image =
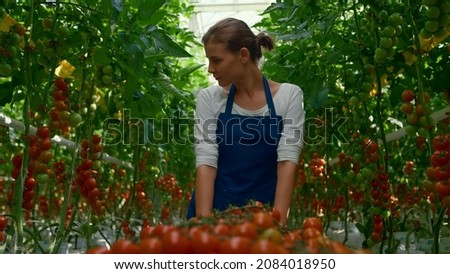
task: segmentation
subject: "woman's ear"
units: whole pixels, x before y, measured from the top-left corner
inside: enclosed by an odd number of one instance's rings
[[[246,63],[250,58],[250,54],[249,50],[245,47],[244,47],[240,49],[240,57],[241,63]]]

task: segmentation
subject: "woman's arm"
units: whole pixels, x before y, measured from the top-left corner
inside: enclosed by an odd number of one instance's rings
[[[288,218],[290,204],[295,182],[296,169],[300,152],[301,152],[303,140],[303,126],[305,118],[305,113],[303,105],[303,91],[297,86],[290,85],[291,89],[291,93],[286,93],[286,98],[283,100],[286,105],[286,112],[283,116],[283,130],[277,151],[278,153],[278,162],[277,171],[278,175],[277,182],[277,186],[275,195],[274,208],[280,212],[281,217],[280,221],[282,225],[286,225]]]
[[[275,193],[274,208],[280,212],[280,223],[282,226],[286,225],[288,219],[290,203],[291,203],[291,197],[293,192],[295,180],[296,164],[291,161],[282,161],[278,162],[277,171],[278,174],[276,191]]]
[[[197,100],[194,131],[196,143],[195,142],[196,165],[195,194],[196,216],[209,216],[212,212],[215,180],[217,172],[218,148],[216,141],[216,134],[217,112],[218,110],[213,107],[217,104],[213,99],[218,99],[212,95],[213,90],[202,90],[198,95]]]
[[[195,191],[196,215],[197,217],[204,216],[208,216],[212,214],[215,178],[218,170],[214,167],[206,165],[199,165],[196,170],[197,171],[195,185]]]

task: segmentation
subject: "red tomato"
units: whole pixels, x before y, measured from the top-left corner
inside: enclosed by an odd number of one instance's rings
[[[132,240],[120,239],[114,243],[113,244],[111,247],[111,253],[114,254],[139,254],[140,250],[139,246],[131,241]]]
[[[271,214],[274,219],[279,222],[281,218],[281,214],[278,209],[273,208]]]
[[[55,85],[58,89],[63,90],[67,90],[67,84],[64,79],[65,78],[59,77],[55,79]]]
[[[300,231],[289,231],[285,234],[284,235],[284,246],[289,249],[294,247],[297,242],[301,241],[302,238],[301,237]]]
[[[352,253],[349,248],[346,247],[343,243],[336,241],[331,241],[328,246],[331,253],[336,254],[350,254]]]
[[[433,151],[443,150],[447,150],[447,152],[450,148],[450,138],[442,134],[434,137],[432,145]]]
[[[402,93],[401,98],[402,96],[402,101],[405,102],[410,102],[415,99],[415,95],[413,91],[408,89],[405,89]]]
[[[4,231],[0,231],[0,244],[3,244],[6,239],[6,233]]]
[[[372,232],[370,236],[370,238],[373,240],[371,241],[377,242],[381,241],[381,234],[376,232]]]
[[[442,181],[440,181],[435,184],[435,190],[438,195],[438,196],[442,197],[449,196],[450,194],[450,184],[448,182]]]
[[[231,234],[237,236],[241,236],[246,237],[250,239],[256,239],[258,235],[258,228],[254,223],[250,222],[245,222],[241,224],[238,224],[232,228]]]
[[[257,212],[253,214],[253,217],[252,222],[258,227],[264,229],[273,227],[276,225],[270,213],[266,212]]]
[[[306,241],[312,239],[318,238],[322,236],[322,232],[319,230],[313,227],[309,227],[307,228],[302,230],[302,238]]]
[[[0,231],[2,231],[6,230],[6,228],[8,225],[8,221],[7,217],[3,216],[0,216]]]
[[[431,165],[434,167],[441,167],[447,165],[450,161],[450,152],[445,150],[438,150],[433,153],[430,159]]]
[[[269,240],[265,239],[260,239],[253,243],[250,249],[250,253],[253,254],[278,254],[281,250],[278,245]]]
[[[163,253],[168,254],[185,254],[189,253],[190,243],[190,242],[186,236],[185,233],[177,229],[175,229],[168,232],[163,236],[162,241]]]
[[[250,252],[252,242],[249,238],[245,237],[237,236],[233,236],[221,242],[220,243],[219,248],[219,252],[222,254],[249,254]]]
[[[37,130],[37,135],[42,139],[46,139],[50,137],[50,131],[48,127],[46,126],[40,126]]]
[[[103,246],[96,246],[98,247],[93,247],[89,249],[84,253],[86,254],[111,254],[110,250],[107,247]]]
[[[217,224],[216,224],[213,230],[216,235],[222,236],[226,236],[230,235],[231,231],[231,229],[229,225],[219,223]]]
[[[309,217],[305,219],[302,225],[302,229],[304,230],[308,228],[312,228],[316,229],[321,233],[323,233],[323,228],[322,221],[317,217]]]
[[[140,251],[140,253],[145,254],[161,254],[163,249],[161,240],[159,238],[151,237],[150,238],[146,238],[141,241],[139,245]]]
[[[208,232],[204,231],[200,231],[196,233],[194,233],[194,234],[191,240],[192,240],[193,245],[192,246],[192,252],[198,254],[213,254],[218,252],[219,250],[219,240],[213,235]]]

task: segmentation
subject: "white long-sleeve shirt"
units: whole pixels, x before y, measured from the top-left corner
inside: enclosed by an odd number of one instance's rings
[[[200,90],[197,96],[197,101],[195,117],[195,127],[194,132],[195,140],[196,166],[207,165],[217,168],[218,156],[218,146],[216,142],[216,125],[219,114],[225,112],[226,105],[228,97],[228,90],[216,85]],[[273,97],[273,101],[275,109],[277,115],[283,117],[283,131],[277,149],[278,161],[291,161],[297,164],[300,152],[302,148],[303,134],[303,126],[305,118],[305,114],[303,102],[303,92],[300,87],[287,83],[282,83],[278,91]],[[232,114],[248,116],[262,116],[269,115],[268,105],[256,110],[246,110],[233,102]]]

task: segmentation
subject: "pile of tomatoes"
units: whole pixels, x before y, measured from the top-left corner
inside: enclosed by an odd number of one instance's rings
[[[230,211],[225,215],[218,215],[190,220],[183,225],[177,226],[170,224],[161,224],[151,225],[145,222],[141,228],[139,237],[135,238],[120,239],[112,243],[110,247],[100,246],[90,248],[85,253],[90,254],[108,253],[113,254],[278,254],[301,253],[357,253],[366,252],[362,250],[353,250],[347,247],[343,243],[331,240],[325,236],[321,219],[317,217],[310,217],[305,219],[301,228],[292,230],[285,229],[279,225],[279,213],[275,210],[270,210],[259,207],[244,207]]]

